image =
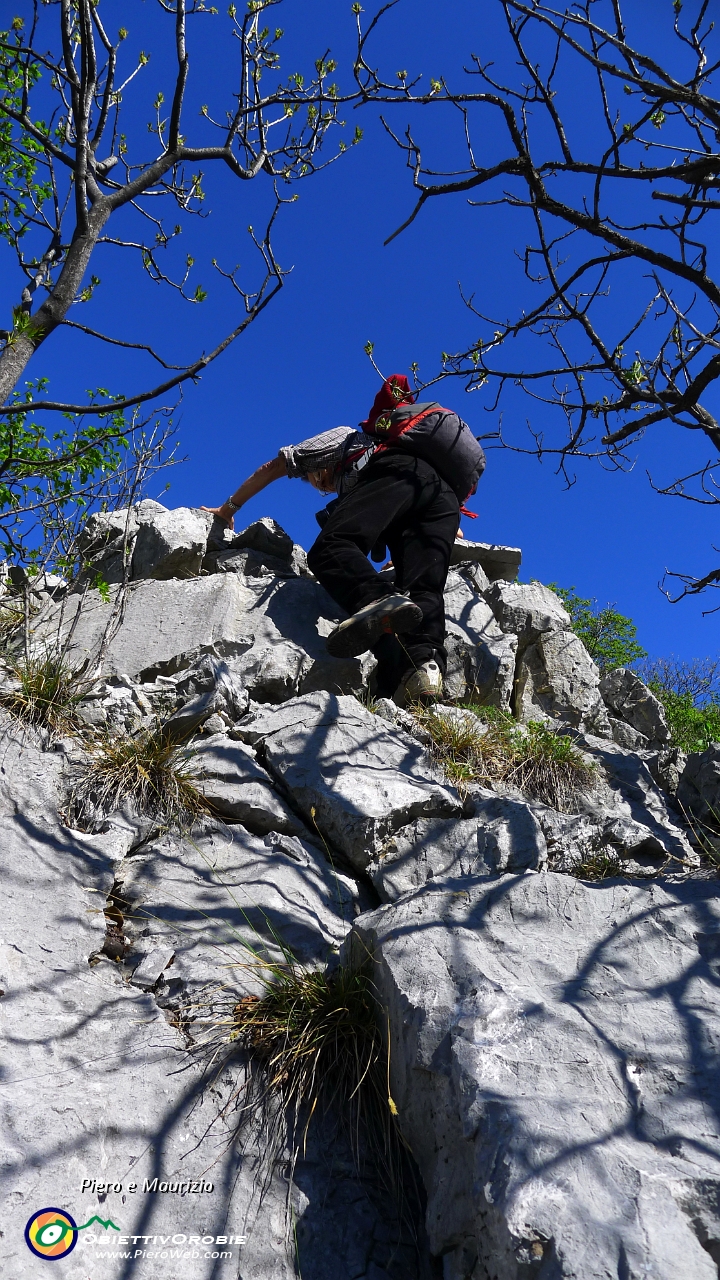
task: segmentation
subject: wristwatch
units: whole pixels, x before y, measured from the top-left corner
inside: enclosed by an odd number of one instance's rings
[[[240,504],[235,504],[230,496],[223,505],[230,510],[231,514],[234,515],[240,508]]]

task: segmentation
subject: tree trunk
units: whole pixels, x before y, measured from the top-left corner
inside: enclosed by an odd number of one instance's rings
[[[95,205],[89,214],[87,231],[82,234],[76,232],[57,281],[51,293],[31,317],[32,332],[28,335],[20,332],[10,338],[0,355],[0,405],[5,405],[23,375],[32,356],[42,343],[61,323],[78,294],[88,265],[99,236],[112,210],[102,201]]]

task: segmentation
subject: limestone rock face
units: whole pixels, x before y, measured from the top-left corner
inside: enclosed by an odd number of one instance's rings
[[[359,907],[357,886],[329,863],[319,843],[272,829],[260,838],[241,825],[209,827],[186,842],[167,835],[138,848],[140,832],[116,815],[105,834],[90,837],[66,828],[58,817],[70,778],[64,752],[40,750],[31,731],[19,735],[2,712],[0,794],[0,867],[3,883],[3,925],[0,943],[0,1021],[4,1047],[3,1072],[0,1269],[14,1280],[36,1280],[44,1263],[28,1250],[23,1235],[26,1222],[45,1205],[58,1206],[82,1225],[95,1215],[114,1224],[80,1231],[76,1249],[56,1266],[67,1280],[123,1280],[129,1265],[144,1280],[259,1280],[294,1280],[298,1249],[307,1261],[305,1272],[322,1280],[353,1274],[387,1280],[430,1280],[429,1262],[405,1237],[391,1204],[356,1174],[350,1143],[331,1123],[310,1131],[290,1188],[285,1175],[291,1153],[282,1139],[275,1157],[266,1158],[267,1136],[254,1122],[238,1130],[237,1100],[246,1069],[242,1054],[228,1055],[227,1034],[236,997],[261,993],[255,949],[278,955],[273,928],[309,966],[322,965],[335,953]],[[204,1181],[211,1193],[143,1192],[156,1179],[163,1188]],[[121,1184],[122,1190],[80,1190],[84,1179]],[[162,1255],[161,1239],[180,1245],[173,1259]],[[190,1236],[207,1239],[199,1248],[183,1246]]]
[[[30,1253],[22,1236],[26,1221],[45,1205],[64,1207],[81,1223],[94,1214],[113,1221],[123,1234],[223,1234],[222,1222],[241,1221],[248,1210],[258,1234],[244,1261],[248,1275],[291,1277],[295,1270],[280,1227],[286,1186],[273,1186],[259,1215],[254,1206],[253,1179],[230,1142],[220,1156],[210,1133],[218,1114],[217,1099],[230,1097],[235,1073],[220,1071],[215,1098],[204,1090],[202,1061],[187,1057],[184,1038],[141,984],[128,985],[120,964],[108,957],[104,908],[114,882],[119,848],[113,833],[89,838],[63,828],[56,815],[62,801],[64,761],[62,754],[38,751],[26,737],[20,748],[4,723],[0,858],[4,889],[3,937],[0,952],[4,1054],[3,1153],[0,1192],[5,1226],[0,1246],[3,1273],[21,1280],[35,1280],[44,1263]],[[102,1250],[117,1249],[114,1230],[88,1232],[60,1268],[72,1280],[88,1275],[120,1279],[123,1263],[103,1261]],[[207,1178],[217,1187],[214,1196],[127,1195],[127,1184],[159,1176],[166,1179]],[[126,1191],[101,1197],[79,1191],[84,1178],[123,1182]],[[197,1261],[179,1256],[171,1268],[178,1280],[207,1280]],[[147,1262],[144,1274],[156,1280],[169,1263]],[[238,1274],[228,1261],[214,1264],[223,1280]]]
[[[650,743],[660,746],[668,742],[671,736],[664,710],[659,700],[635,673],[624,667],[603,675],[600,684],[600,691],[605,702],[618,717]]]
[[[105,647],[102,673],[152,676],[173,674],[193,664],[204,651],[232,649],[232,668],[243,676],[250,696],[263,701],[292,696],[302,689],[325,689],[338,693],[361,692],[374,663],[372,655],[340,660],[328,656],[323,637],[340,616],[337,608],[316,581],[301,577],[254,579],[231,573],[219,573],[199,578],[133,582],[128,589],[123,618]],[[98,658],[108,626],[112,628],[117,594],[113,590],[108,604],[97,590],[87,593],[67,651],[71,664]],[[34,634],[40,647],[65,640],[73,626],[82,597],[75,595],[68,600],[64,612],[59,604]]]
[[[478,820],[478,848],[479,862],[491,872],[516,872],[528,869],[538,870],[547,863],[547,848],[544,834],[531,805],[511,798],[498,796],[491,793],[482,794],[475,808]]]
[[[359,953],[374,954],[376,981],[391,1016],[390,1088],[428,1193],[427,1222],[431,1251],[442,1256],[446,1280],[516,1280],[525,1274],[588,1280],[627,1275],[714,1280],[720,1237],[720,1145],[717,1125],[706,1121],[717,1109],[714,1054],[720,907],[716,886],[707,883],[582,885],[550,872],[484,881],[462,878],[427,886],[355,922]]]
[[[368,866],[368,873],[382,902],[392,902],[432,881],[441,881],[449,877],[481,875],[487,870],[480,858],[478,848],[478,824],[476,819],[449,820],[445,818],[420,818],[397,831],[384,842],[380,856]]]
[[[206,522],[195,512],[188,508],[179,508],[175,510],[155,513],[151,519],[140,524],[136,538],[132,561],[132,577],[135,581],[146,578],[162,579],[194,577],[198,574],[205,551],[208,532]]]
[[[554,630],[541,634],[536,641],[527,648],[520,659],[515,690],[515,711],[522,721],[546,717],[562,719],[571,725],[610,735],[610,726],[599,690],[600,673],[579,639],[572,631]]]
[[[411,746],[392,731],[386,722],[366,711],[355,699],[316,692],[287,702],[282,707],[257,713],[240,722],[233,731],[248,743],[256,744],[266,767],[323,835],[358,869],[363,871],[393,833],[416,817],[460,816],[463,806],[456,792],[443,784],[420,745]]]
[[[503,632],[518,635],[523,645],[538,639],[542,633],[569,630],[571,620],[560,599],[553,591],[537,582],[524,584],[497,582],[484,594]]]
[[[92,680],[79,707],[81,720],[107,737],[160,731],[181,747],[212,812],[180,835],[124,806],[88,815],[96,836],[68,829],[72,789],[88,765],[87,742],[19,727],[0,709],[0,860],[4,892],[0,953],[0,1017],[4,1034],[0,1258],[12,1280],[37,1280],[37,1262],[22,1240],[25,1221],[43,1204],[110,1219],[129,1235],[247,1236],[228,1258],[146,1259],[132,1266],[143,1279],[203,1280],[340,1280],[691,1280],[711,1280],[720,1259],[720,1152],[715,1047],[720,1038],[720,890],[712,858],[702,860],[682,811],[710,829],[710,845],[720,845],[720,744],[688,758],[669,744],[661,709],[629,670],[601,678],[554,592],[514,582],[521,554],[514,549],[459,541],[446,589],[449,705],[463,701],[550,723],[593,766],[582,787],[541,804],[522,770],[469,769],[477,751],[502,749],[478,706],[438,706],[455,740],[451,769],[432,740],[433,719],[371,696],[374,656],[332,660],[324,644],[342,614],[308,571],[304,553],[275,521],[262,519],[237,534],[207,513],[146,503],[89,519],[82,540],[88,567],[61,601],[44,588],[29,638],[37,653],[64,644],[71,666],[86,662]],[[289,1132],[281,1122],[274,1150],[259,1119],[242,1119],[248,1057],[232,1034],[236,1001],[261,996],[291,955],[311,971],[372,958],[382,1032],[389,1034],[390,1094],[425,1189],[427,1230],[404,1227],[368,1150],[358,1172],[350,1140],[329,1116],[312,1125],[294,1166]],[[96,1256],[85,1231],[61,1272],[69,1280],[126,1280],[127,1263]],[[124,1186],[157,1177],[213,1177],[213,1197],[132,1196]],[[123,1181],[123,1192],[79,1199],[83,1177]],[[0,694],[18,693],[7,668]],[[100,574],[112,589],[83,591]]]
[[[278,794],[269,776],[258,764],[252,751],[241,743],[219,733],[211,737],[196,748],[192,758],[193,769],[197,771],[201,780],[199,789],[212,806],[215,812],[224,818],[240,822],[250,831],[261,836],[271,831],[294,835],[304,834],[304,826]]]
[[[446,696],[459,699],[471,697],[479,702],[509,711],[511,705],[518,642],[514,635],[504,634],[486,600],[473,591],[467,579],[456,572],[450,572],[445,591],[447,627],[448,670],[445,685]]]
[[[264,950],[278,962],[283,959],[274,934],[278,934],[302,964],[320,964],[340,945],[352,923],[357,892],[352,881],[341,875],[337,881],[321,849],[295,835],[274,830],[262,837],[250,834],[243,826],[211,827],[188,842],[172,836],[162,837],[118,865],[115,894],[127,915],[125,964],[132,984],[134,971],[152,951],[165,948],[174,952],[174,962],[162,972],[163,989],[157,992],[161,1007],[198,1006],[196,1016],[204,1020],[203,1001],[218,1010],[248,992],[254,994],[262,990],[257,965],[253,974],[251,948]],[[281,810],[280,826],[288,824]]]
[[[167,509],[153,500],[145,499],[132,507],[110,512],[98,512],[90,516],[79,536],[79,547],[89,567],[81,576],[77,587],[83,586],[88,579],[92,582],[99,576],[109,584],[121,583],[126,576],[125,559],[127,559],[127,576],[129,577],[132,554],[138,531],[142,523],[163,514],[168,514]]]
[[[720,829],[720,744],[713,744],[702,753],[691,753],[688,757],[677,788],[677,801],[694,819],[714,830]]]
[[[646,761],[635,753],[606,740],[582,734],[577,740],[601,771],[601,779],[595,792],[584,801],[582,809],[603,823],[612,823],[632,824],[627,830],[635,832],[630,841],[630,847],[638,850],[644,845],[644,851],[667,855],[689,864],[697,864],[697,855],[693,853],[686,834],[677,817],[670,809],[667,799],[657,786]],[[639,839],[639,828],[646,834]]]

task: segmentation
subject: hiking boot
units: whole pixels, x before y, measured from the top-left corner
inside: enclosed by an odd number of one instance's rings
[[[419,703],[429,704],[439,700],[443,691],[443,679],[441,670],[438,664],[433,658],[423,663],[404,680],[400,683],[392,698],[396,705],[403,707],[413,703]]]
[[[403,595],[396,593],[371,602],[343,622],[326,639],[326,649],[331,656],[341,658],[355,656],[369,650],[385,634],[394,634],[415,630],[422,620],[421,608]]]

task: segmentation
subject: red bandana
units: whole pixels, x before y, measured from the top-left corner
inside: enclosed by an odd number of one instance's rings
[[[373,432],[376,422],[381,415],[390,413],[402,403],[414,403],[415,395],[411,390],[406,375],[394,374],[386,379],[376,396],[367,420],[360,423],[360,427],[369,433]]]

